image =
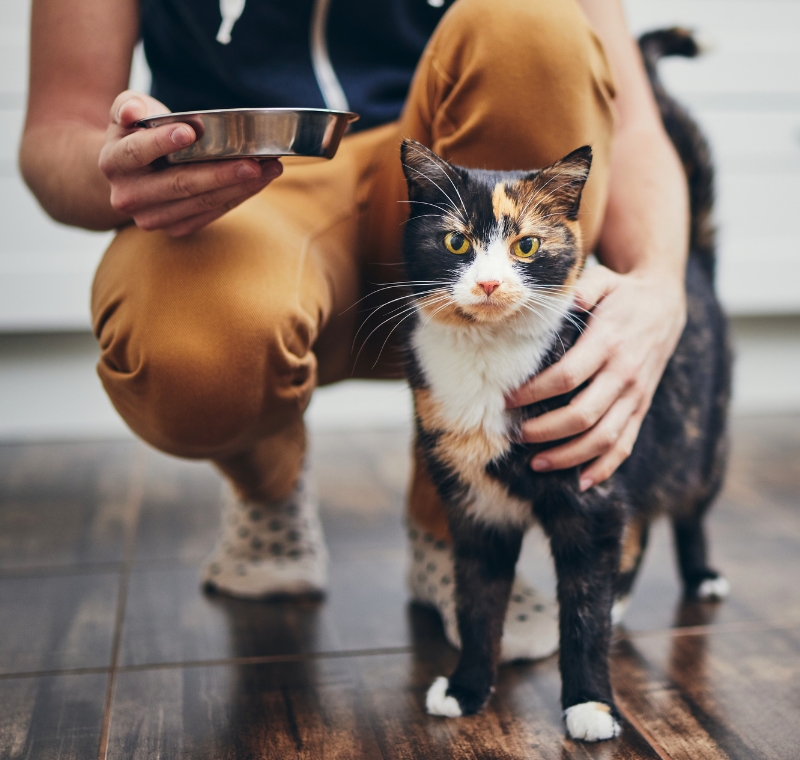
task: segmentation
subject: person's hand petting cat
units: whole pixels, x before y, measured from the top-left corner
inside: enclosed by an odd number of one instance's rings
[[[598,257],[605,266],[586,270],[576,286],[577,306],[592,310],[586,331],[565,357],[514,393],[507,403],[514,408],[573,390],[589,379],[589,385],[567,406],[526,422],[522,430],[523,441],[534,443],[572,439],[539,455],[531,462],[535,470],[561,469],[591,462],[581,473],[581,488],[585,490],[607,479],[630,454],[662,373],[679,340],[686,319],[684,281],[688,242],[688,189],[680,161],[661,124],[635,45],[627,36],[620,6],[597,0],[579,0],[603,42],[618,81],[617,116],[607,212],[602,229]]]
[[[536,456],[531,464],[536,471],[567,468],[595,459],[581,474],[581,490],[607,479],[630,454],[660,378],[681,334],[685,319],[685,296],[682,284],[674,279],[634,272],[621,276],[602,266],[588,269],[575,288],[578,306],[589,309],[596,303],[584,334],[562,360],[545,370],[518,392],[511,401],[512,406],[528,404],[573,390],[588,379],[592,382],[568,405],[522,424],[523,439],[528,442],[544,442],[575,436],[570,441]]]
[[[143,230],[162,229],[174,236],[181,236],[201,228],[261,190],[283,171],[278,160],[259,161],[252,159],[212,162],[156,168],[152,162],[193,143],[197,137],[189,124],[169,124],[146,130],[135,127],[137,121],[151,115],[169,112],[165,105],[147,95],[127,90],[118,96],[111,108],[110,119],[99,161],[99,167],[111,186],[110,201],[112,208],[124,217],[130,218]]]

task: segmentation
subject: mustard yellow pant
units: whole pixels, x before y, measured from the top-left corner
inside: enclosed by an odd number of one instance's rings
[[[177,456],[211,459],[246,497],[279,499],[293,489],[305,450],[303,415],[315,387],[350,377],[398,377],[403,372],[392,344],[380,351],[392,320],[370,337],[356,363],[356,354],[383,311],[372,317],[353,341],[368,312],[352,305],[366,294],[371,308],[398,295],[394,289],[380,290],[381,284],[402,279],[400,260],[402,224],[408,213],[399,149],[402,137],[415,138],[455,164],[500,170],[544,167],[581,145],[592,144],[595,158],[580,210],[584,239],[593,247],[602,221],[607,193],[612,122],[613,83],[601,46],[575,0],[458,0],[442,19],[419,64],[401,120],[346,137],[334,161],[287,160],[284,175],[259,194],[198,233],[179,239],[129,226],[116,236],[97,270],[92,297],[93,326],[103,352],[97,369],[111,401],[133,431],[153,446]],[[444,513],[424,469],[417,461],[409,499],[411,518],[442,539],[448,537]]]

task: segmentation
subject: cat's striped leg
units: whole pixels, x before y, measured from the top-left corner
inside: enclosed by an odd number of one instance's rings
[[[522,541],[522,531],[516,528],[488,528],[469,521],[454,530],[454,546],[458,629],[462,645],[460,658],[456,669],[449,679],[441,677],[435,681],[428,693],[426,704],[429,713],[446,717],[456,717],[473,714],[481,710],[493,692],[503,627],[503,622],[514,577],[514,572]]]

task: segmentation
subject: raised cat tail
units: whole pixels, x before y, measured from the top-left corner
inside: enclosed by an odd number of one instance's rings
[[[714,197],[714,173],[709,145],[701,130],[683,106],[673,99],[666,91],[658,75],[657,63],[662,57],[675,55],[692,58],[702,53],[699,46],[691,31],[677,27],[644,33],[638,40],[646,69],[666,130],[678,153],[686,174],[689,188],[691,221],[690,228],[690,255],[694,256],[713,281],[715,266],[715,230],[712,220]]]

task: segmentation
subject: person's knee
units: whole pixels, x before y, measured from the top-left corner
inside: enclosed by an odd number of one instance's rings
[[[264,314],[241,315],[234,321],[224,320],[214,329],[189,325],[165,333],[155,330],[128,332],[108,323],[98,336],[103,349],[98,370],[111,401],[134,432],[156,448],[179,456],[213,458],[226,456],[288,425],[296,423],[308,402],[315,383],[316,361],[312,351],[313,332],[308,320],[288,312],[264,321]]]
[[[588,58],[586,51],[592,33],[585,17],[577,4],[571,0],[556,2],[552,0],[459,0],[442,20],[438,45],[449,41],[454,44],[460,37],[471,55],[490,56],[497,64],[497,73],[517,71],[533,58],[538,62],[565,60],[578,63]]]
[[[482,97],[497,100],[504,119],[516,103],[520,116],[528,116],[538,99],[544,107],[557,94],[562,103],[575,103],[599,88],[605,98],[613,98],[613,82],[602,46],[577,3],[570,0],[555,2],[551,0],[459,0],[444,17],[436,36],[434,58],[445,75],[455,82],[466,79],[465,86],[470,87],[470,80],[481,87]],[[545,109],[538,112],[542,120],[549,119]]]

